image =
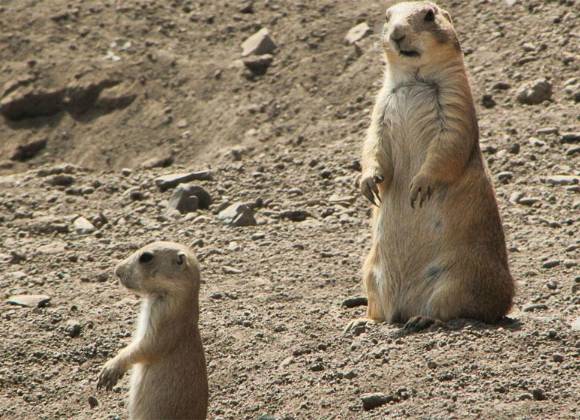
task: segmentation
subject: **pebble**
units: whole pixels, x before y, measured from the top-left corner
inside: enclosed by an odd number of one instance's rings
[[[270,36],[267,28],[263,28],[251,36],[242,43],[242,56],[245,57],[251,55],[258,55],[271,54],[277,47],[274,41]]]
[[[69,337],[74,338],[80,336],[82,328],[80,322],[77,320],[71,320],[69,321],[68,321],[65,327],[65,330],[69,336]]]
[[[361,395],[361,400],[363,405],[363,409],[367,411],[381,406],[393,401],[393,397],[382,393],[369,393]]]
[[[223,270],[224,274],[241,274],[242,272],[241,270],[234,268],[230,266],[223,266]]]
[[[559,363],[563,362],[565,358],[564,357],[562,354],[556,353],[552,355],[552,360],[555,362]]]
[[[575,185],[580,183],[580,176],[566,175],[554,175],[556,176],[551,176],[544,178],[543,179],[544,182],[550,185]]]
[[[542,267],[547,269],[555,267],[559,265],[560,265],[561,261],[556,259],[552,260],[545,261],[542,265]]]
[[[580,141],[580,132],[569,132],[567,133],[562,133],[560,140],[561,143],[576,143]]]
[[[51,299],[49,295],[15,295],[10,297],[6,301],[7,303],[20,306],[29,307],[42,307],[47,306]]]
[[[552,84],[545,79],[538,79],[521,87],[517,93],[517,101],[523,104],[531,105],[535,105],[540,104],[545,101],[550,100],[552,96]]]
[[[92,396],[89,396],[88,399],[88,403],[91,409],[92,408],[96,408],[99,404],[99,403],[96,397]]]
[[[96,229],[94,225],[87,219],[81,216],[74,220],[73,225],[73,226],[75,230],[78,234],[88,234],[93,233]]]
[[[491,94],[486,94],[482,96],[481,103],[485,108],[490,109],[496,106],[497,103],[496,102]]]
[[[218,219],[232,226],[253,226],[257,224],[254,216],[254,212],[251,208],[244,204],[238,202],[233,204],[229,206],[218,214]]]
[[[522,309],[523,312],[532,312],[542,310],[547,310],[548,308],[548,306],[544,304],[526,304]]]
[[[521,196],[517,202],[519,204],[530,206],[536,203],[541,201],[541,198],[539,197],[531,197]]]
[[[259,76],[265,74],[273,61],[273,55],[269,54],[263,54],[261,55],[253,55],[242,59],[242,62],[247,69],[254,75]]]
[[[53,186],[62,186],[67,187],[71,185],[75,182],[75,178],[73,176],[65,174],[57,174],[47,178],[46,183]]]
[[[545,394],[543,390],[538,388],[532,391],[532,396],[534,400],[538,401],[542,401],[547,399]]]
[[[363,22],[351,28],[346,35],[344,39],[347,44],[354,44],[368,36],[372,31],[368,24],[365,22]]]
[[[365,297],[358,296],[356,297],[351,297],[347,298],[342,302],[341,306],[348,308],[351,308],[368,305],[368,299]]]
[[[311,217],[310,213],[304,210],[286,210],[288,211],[283,211],[278,214],[278,217],[282,219],[287,219],[296,222],[298,222],[306,220],[306,218]]]

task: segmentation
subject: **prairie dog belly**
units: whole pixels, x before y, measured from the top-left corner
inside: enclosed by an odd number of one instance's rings
[[[438,253],[443,235],[443,224],[441,212],[446,193],[445,188],[438,189],[427,203],[421,207],[417,204],[412,208],[410,202],[409,186],[413,178],[419,171],[425,159],[430,142],[435,138],[440,129],[435,88],[427,84],[420,84],[407,87],[399,87],[389,98],[386,104],[383,140],[383,147],[388,148],[393,163],[393,178],[384,195],[375,227],[381,255],[380,260],[386,273],[400,290],[404,289],[404,283],[416,284],[418,277],[423,276]]]

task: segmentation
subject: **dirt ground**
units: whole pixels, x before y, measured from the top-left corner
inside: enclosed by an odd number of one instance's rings
[[[578,351],[580,347],[579,198],[579,6],[575,0],[547,1],[440,1],[453,17],[466,57],[480,121],[482,149],[492,174],[506,233],[511,269],[519,288],[510,317],[496,326],[461,320],[420,333],[399,337],[399,325],[370,325],[352,335],[341,332],[351,319],[365,315],[365,306],[344,307],[346,298],[361,296],[360,267],[369,244],[368,205],[358,192],[359,152],[383,68],[379,39],[385,5],[378,1],[197,0],[193,1],[1,0],[0,5],[0,289],[0,419],[126,419],[127,377],[112,392],[96,391],[96,378],[103,363],[130,340],[139,300],[119,285],[113,274],[114,263],[151,240],[172,240],[191,245],[202,263],[201,328],[208,365],[211,419],[514,418],[578,418],[580,394]],[[167,209],[173,189],[161,191],[154,180],[166,174],[209,170],[213,179],[193,182],[211,193],[211,208],[183,215]],[[251,74],[240,62],[242,41],[264,26],[278,46],[264,75]],[[218,218],[219,211],[234,203],[245,203],[255,214],[255,226],[231,227]],[[522,88],[546,78],[552,91],[536,105],[518,101]],[[343,40],[350,28],[365,21],[374,32],[353,46]],[[20,293],[49,296],[31,307],[12,305],[5,300]],[[369,393],[383,393],[389,403],[365,412],[360,396]],[[91,222],[87,229],[78,224],[79,215]]]

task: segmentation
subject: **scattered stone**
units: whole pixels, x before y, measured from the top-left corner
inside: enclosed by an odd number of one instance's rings
[[[525,85],[518,90],[517,97],[517,101],[523,104],[530,105],[535,105],[551,99],[552,93],[552,84],[545,79],[539,79]]]
[[[99,404],[98,399],[93,396],[89,396],[88,398],[88,402],[91,409],[96,408]]]
[[[531,312],[543,310],[547,310],[548,308],[548,306],[544,304],[527,304],[529,305],[525,305],[522,309],[523,312]]]
[[[302,210],[286,210],[288,211],[283,211],[279,213],[278,217],[282,219],[287,219],[296,222],[298,222],[306,220],[306,218],[311,217],[311,214],[306,211]]]
[[[196,195],[190,194],[186,189],[182,188],[177,188],[174,192],[168,203],[168,207],[176,210],[183,214],[194,212],[199,208],[199,199]]]
[[[537,129],[536,132],[537,135],[547,135],[558,134],[559,131],[557,127],[542,127],[544,128]]]
[[[504,171],[497,174],[497,179],[501,182],[505,184],[509,182],[509,181],[513,179],[513,173],[508,171]]]
[[[519,204],[520,204],[528,206],[531,206],[536,203],[541,201],[541,198],[539,197],[529,197],[521,196],[517,202]]]
[[[146,169],[165,167],[171,166],[174,162],[174,158],[171,154],[167,154],[160,157],[156,157],[148,160],[142,163],[141,166]]]
[[[580,176],[566,175],[556,175],[558,176],[553,176],[547,177],[543,179],[544,181],[545,182],[551,185],[572,185],[579,184],[580,182]]]
[[[481,103],[485,108],[490,109],[496,106],[497,103],[496,102],[491,94],[486,94],[482,96]]]
[[[561,143],[575,143],[580,142],[580,132],[570,132],[568,133],[562,133],[560,140]]]
[[[196,180],[212,180],[212,176],[211,171],[208,170],[204,171],[199,171],[195,172],[183,173],[171,174],[159,177],[155,179],[155,184],[162,192],[175,187],[180,184],[190,182]]]
[[[253,13],[254,13],[253,2],[253,0],[243,0],[240,5],[239,8],[240,13],[248,14]]]
[[[130,200],[135,201],[140,201],[144,199],[145,199],[145,195],[142,191],[135,187],[136,188],[131,188],[124,193],[129,197]]]
[[[30,159],[34,157],[42,150],[46,147],[47,143],[47,138],[42,139],[33,141],[29,143],[24,144],[17,146],[10,159],[17,161],[24,161]]]
[[[96,227],[87,219],[81,216],[74,220],[73,224],[75,231],[79,234],[88,234],[93,233],[96,229]]]
[[[371,393],[367,394],[363,394],[361,397],[363,408],[366,411],[379,407],[388,403],[394,400],[392,396],[380,393]]]
[[[15,305],[26,307],[37,307],[39,308],[47,306],[51,299],[48,295],[15,295],[8,298],[6,302],[10,304]]]
[[[262,28],[257,32],[244,41],[242,45],[242,56],[246,57],[250,55],[258,55],[271,54],[277,47],[276,45],[270,36],[267,28]]]
[[[179,185],[174,193],[172,198],[181,193],[187,196],[192,197],[197,197],[198,201],[198,209],[208,209],[212,203],[212,199],[210,194],[202,187],[197,185],[191,184]]]
[[[53,216],[42,216],[35,219],[31,222],[27,222],[23,227],[30,229],[32,231],[43,234],[58,233],[69,233],[69,228],[67,222],[60,218]]]
[[[363,22],[355,26],[350,29],[344,39],[347,44],[354,44],[368,36],[372,31],[366,22]]]
[[[67,187],[71,185],[75,182],[75,178],[73,176],[65,174],[57,174],[47,178],[46,183],[53,186],[58,186]]]
[[[225,209],[220,212],[217,217],[221,220],[227,224],[240,227],[243,226],[252,226],[256,225],[256,221],[254,217],[254,213],[252,209],[246,205],[238,202],[233,204],[229,206]]]
[[[66,250],[66,243],[62,241],[56,241],[45,245],[39,246],[37,249],[38,252],[44,254],[49,255],[60,254],[65,252]]]
[[[254,75],[259,76],[264,75],[267,71],[273,60],[273,56],[270,54],[264,54],[262,55],[253,55],[242,59],[244,66]]]
[[[342,302],[342,306],[347,308],[351,308],[368,305],[368,300],[366,297],[362,297],[358,296],[360,297],[351,297],[347,298]]]
[[[534,400],[539,401],[541,401],[546,400],[546,396],[543,390],[541,389],[534,389],[532,392],[532,396]]]
[[[519,154],[520,150],[520,145],[517,143],[513,143],[511,144],[510,144],[508,149],[509,153],[514,154]]]
[[[566,155],[569,156],[574,156],[578,154],[580,154],[580,146],[573,146],[566,150]]]
[[[556,353],[552,355],[552,358],[554,362],[559,363],[563,362],[565,358],[564,357],[562,354]]]
[[[80,336],[82,328],[80,322],[77,320],[69,320],[65,326],[65,330],[69,337],[74,338]]]
[[[241,274],[242,272],[242,271],[233,267],[229,266],[223,266],[223,270],[224,274]]]
[[[508,82],[502,81],[497,81],[492,87],[493,90],[507,90],[511,88],[511,86]]]
[[[556,266],[560,265],[561,261],[556,259],[555,260],[551,260],[545,261],[542,265],[542,267],[547,269],[556,267]]]

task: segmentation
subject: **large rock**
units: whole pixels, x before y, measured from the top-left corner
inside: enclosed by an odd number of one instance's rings
[[[246,205],[241,203],[234,203],[225,209],[221,211],[218,215],[218,219],[219,219],[228,224],[234,226],[251,226],[256,225],[256,221],[254,217],[254,213],[252,209]]]
[[[199,186],[193,185],[181,185],[175,190],[168,204],[172,208],[177,209],[181,214],[196,211],[198,208],[203,209],[208,209],[211,203],[211,196],[206,190]]]
[[[518,91],[517,96],[517,101],[523,104],[531,105],[535,105],[551,99],[552,93],[552,84],[545,79],[539,79],[525,85]]]
[[[364,22],[355,26],[350,29],[345,37],[345,42],[349,44],[353,44],[363,39],[371,33],[372,31],[366,22]]]
[[[251,36],[242,43],[242,56],[245,57],[251,55],[258,55],[271,54],[277,47],[272,39],[269,34],[269,31],[265,28],[263,28]]]
[[[163,191],[173,188],[180,184],[190,182],[196,180],[211,180],[212,176],[211,172],[206,170],[207,171],[201,171],[185,173],[179,173],[166,175],[159,177],[155,179],[155,183],[160,190]]]

